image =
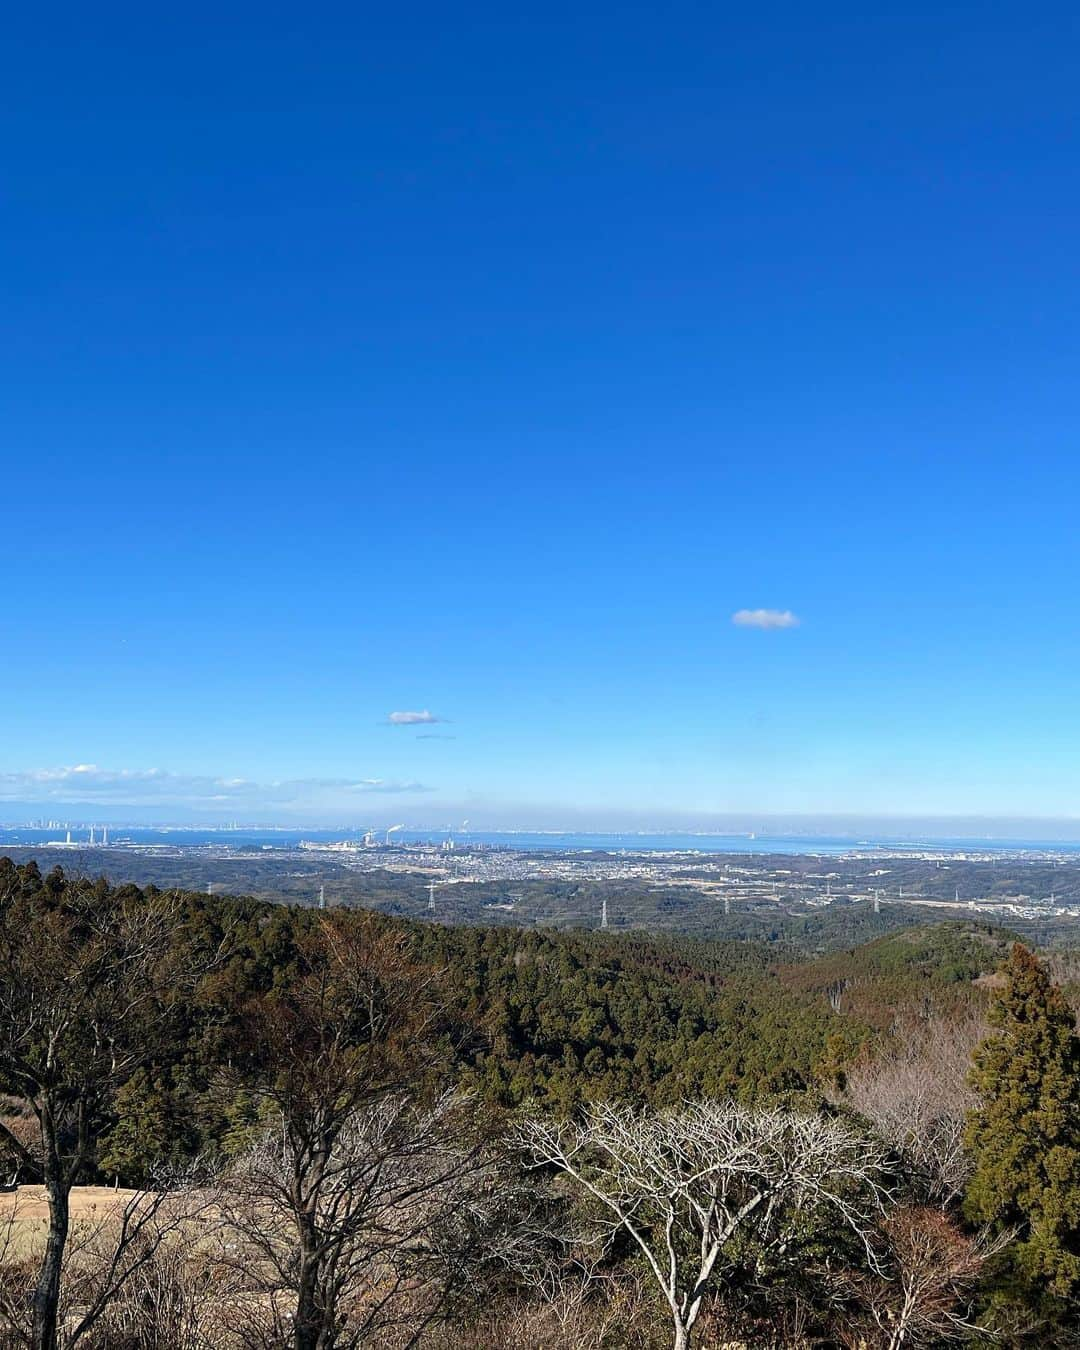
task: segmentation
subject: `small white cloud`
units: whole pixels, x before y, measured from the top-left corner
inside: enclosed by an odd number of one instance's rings
[[[425,709],[418,711],[394,711],[389,714],[387,720],[389,724],[400,726],[426,725],[440,723],[447,720]]]
[[[732,614],[732,623],[737,626],[769,630],[777,630],[793,628],[799,626],[800,620],[791,610],[760,609],[741,609]]]

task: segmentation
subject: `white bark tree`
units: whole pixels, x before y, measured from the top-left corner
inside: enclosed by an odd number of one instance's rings
[[[758,1260],[780,1259],[802,1225],[823,1214],[855,1235],[873,1264],[873,1227],[883,1200],[884,1151],[839,1121],[777,1109],[752,1110],[727,1102],[691,1102],[666,1112],[643,1112],[614,1104],[593,1105],[580,1120],[555,1122],[532,1116],[521,1125],[521,1140],[537,1166],[550,1166],[565,1174],[601,1208],[612,1231],[622,1230],[639,1249],[671,1312],[674,1350],[687,1349],[707,1296],[736,1262],[735,1245],[750,1237],[759,1245]]]

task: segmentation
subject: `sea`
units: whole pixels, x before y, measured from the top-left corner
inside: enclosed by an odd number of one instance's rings
[[[452,834],[458,848],[474,846],[527,851],[780,854],[829,856],[857,852],[968,852],[987,853],[1080,854],[1080,841],[967,837],[828,836],[812,835],[645,832],[609,833],[526,831],[465,831]],[[322,843],[360,839],[362,832],[337,829],[160,827],[109,827],[109,847],[126,845],[270,850],[296,848],[301,842]],[[39,829],[27,826],[0,827],[0,847],[37,847],[66,842],[66,828]],[[398,830],[391,834],[391,843],[441,843],[450,836],[447,830]],[[85,848],[101,846],[101,827],[95,827],[93,846],[86,825],[71,830],[71,846]]]

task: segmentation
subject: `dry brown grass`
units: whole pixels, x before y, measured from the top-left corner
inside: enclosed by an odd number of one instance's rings
[[[23,1185],[13,1191],[0,1193],[0,1242],[6,1237],[8,1241],[8,1256],[15,1259],[24,1259],[38,1254],[43,1247],[48,1225],[48,1204],[44,1186]],[[74,1188],[71,1193],[70,1208],[72,1226],[90,1224],[96,1225],[121,1214],[124,1208],[138,1193],[134,1190],[92,1186]]]

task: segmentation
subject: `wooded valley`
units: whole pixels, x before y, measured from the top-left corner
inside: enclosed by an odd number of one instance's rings
[[[0,877],[0,1165],[9,1184],[0,1209],[0,1345],[36,1347],[411,1347],[800,1346],[1075,1345],[1080,1277],[1080,1052],[1072,1004],[1080,958],[1061,950],[1042,960],[1008,931],[973,922],[907,925],[867,941],[791,926],[766,941],[428,924],[358,909],[317,910],[64,876],[1,860]]]

